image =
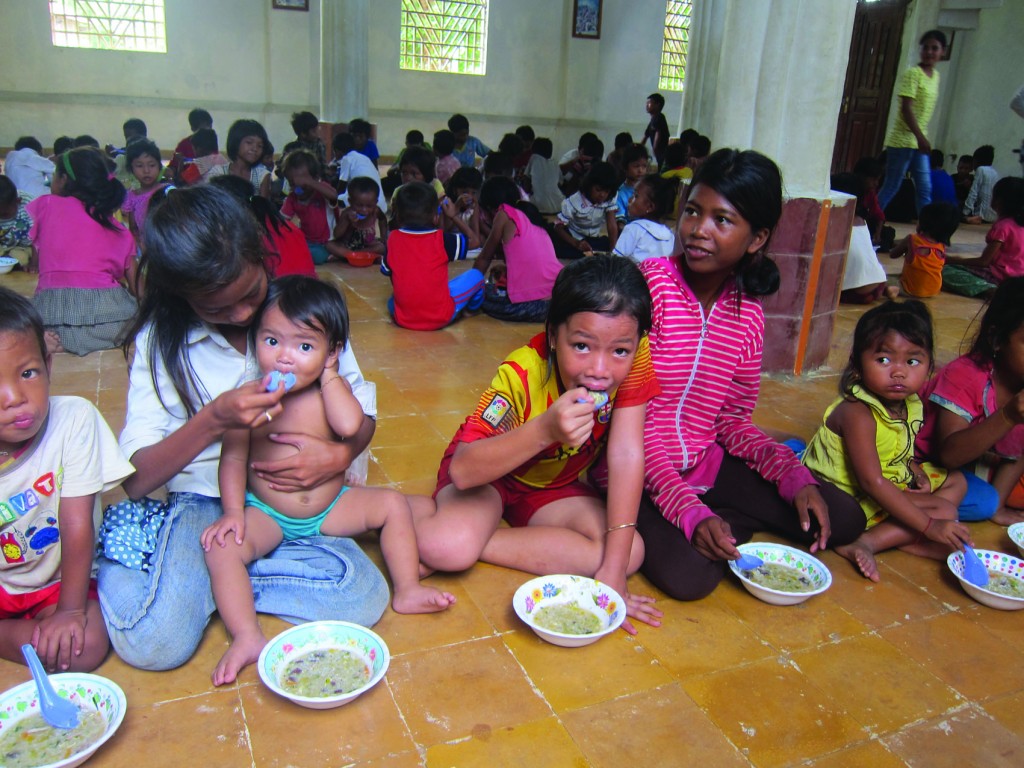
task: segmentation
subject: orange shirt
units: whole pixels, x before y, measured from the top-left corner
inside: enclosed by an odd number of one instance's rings
[[[910,246],[900,279],[900,284],[904,293],[917,298],[930,297],[940,293],[942,285],[942,272],[945,260],[945,245],[920,234],[911,234],[910,239]]]

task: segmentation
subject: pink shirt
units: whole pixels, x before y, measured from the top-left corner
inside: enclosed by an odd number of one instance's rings
[[[124,278],[136,252],[135,241],[129,230],[116,221],[114,230],[103,227],[88,215],[82,202],[75,198],[51,194],[34,199],[25,206],[34,221],[29,236],[39,255],[39,276],[37,290],[64,288],[104,289],[114,287]]]
[[[156,185],[150,190],[143,192],[139,190],[128,190],[121,208],[122,213],[133,216],[138,232],[138,239],[141,244],[144,234],[145,220],[148,210],[150,199],[156,192],[169,185],[161,183]]]
[[[989,270],[1000,283],[1007,278],[1024,275],[1024,228],[1011,218],[1001,218],[993,224],[986,236],[986,243],[1000,242],[1001,245],[996,257],[989,265]]]
[[[798,490],[809,484],[818,485],[808,469],[802,466],[792,451],[764,434],[751,420],[759,391],[764,327],[763,309],[757,300],[742,294],[731,280],[707,315],[685,282],[678,268],[678,257],[646,259],[639,265],[652,293],[653,325],[649,336],[652,358],[662,392],[648,403],[645,423],[646,487],[665,519],[682,529],[689,540],[700,521],[715,515],[698,497],[714,484],[725,452],[744,461],[769,482],[775,483],[783,499],[791,504]]]
[[[525,213],[503,203],[500,208],[509,218],[516,227],[516,232],[511,241],[503,244],[507,267],[507,288],[509,299],[513,303],[550,299],[554,282],[562,268],[561,263],[557,260],[551,238],[545,230],[531,223]]]

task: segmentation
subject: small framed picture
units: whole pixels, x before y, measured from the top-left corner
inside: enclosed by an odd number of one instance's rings
[[[574,0],[573,13],[573,37],[589,39],[600,39],[602,5],[603,0]]]
[[[309,11],[309,0],[272,0],[272,5],[273,9],[284,10]]]

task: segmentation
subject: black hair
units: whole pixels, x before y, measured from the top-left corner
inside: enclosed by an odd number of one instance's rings
[[[238,159],[237,154],[242,140],[248,137],[256,137],[260,139],[265,147],[271,143],[263,126],[257,121],[249,119],[241,119],[236,121],[230,126],[227,138],[226,151],[230,160],[234,161]]]
[[[296,149],[288,153],[283,159],[281,163],[281,174],[286,175],[291,172],[301,168],[306,169],[313,179],[319,179],[321,176],[321,165],[318,159],[314,153],[307,149]]]
[[[534,129],[529,125],[521,125],[515,129],[514,133],[524,142],[524,145],[529,145],[535,140],[536,136]]]
[[[997,287],[986,308],[968,356],[976,363],[983,366],[996,362],[1001,349],[1008,344],[1012,334],[1024,325],[1024,277],[1007,277]]]
[[[68,136],[60,136],[53,141],[53,151],[54,155],[58,155],[70,149],[74,148],[74,140]]]
[[[199,153],[201,149],[209,154],[213,154],[217,152],[219,144],[217,133],[213,128],[198,128],[192,135],[191,142],[197,156],[201,156]]]
[[[535,206],[521,199],[519,188],[513,180],[506,176],[495,176],[486,180],[480,190],[479,200],[481,208],[493,214],[503,204],[518,208],[526,214],[531,223],[544,229],[548,230],[548,224]]]
[[[57,159],[55,172],[66,180],[61,194],[75,198],[82,202],[89,216],[102,226],[111,230],[120,231],[120,226],[114,222],[112,216],[122,205],[126,192],[124,185],[113,175],[114,165],[99,149],[91,147],[78,147],[63,154]]]
[[[659,107],[659,109],[663,109],[665,104],[665,99],[663,95],[657,92],[655,93],[651,93],[647,98]]]
[[[973,158],[975,166],[990,166],[994,161],[994,157],[995,151],[993,145],[983,145],[974,150]]]
[[[348,183],[346,189],[350,202],[353,195],[365,194],[372,195],[375,201],[379,198],[380,186],[376,180],[370,177],[360,176],[351,179]]]
[[[403,154],[401,162],[400,171],[402,166],[411,165],[417,168],[421,174],[425,182],[431,182],[435,177],[435,173],[436,159],[434,153],[424,147],[408,147]]]
[[[992,190],[992,204],[994,208],[998,201],[999,208],[999,217],[1012,219],[1020,226],[1024,226],[1024,178],[1007,176],[998,180]]]
[[[968,162],[972,165],[973,169],[974,161],[973,156],[965,154],[959,157],[957,162],[958,164]]]
[[[636,319],[639,338],[650,330],[652,318],[652,301],[647,284],[638,267],[632,260],[612,255],[596,255],[571,262],[560,271],[553,286],[545,328],[548,339],[575,314],[589,312],[609,316],[626,314]]]
[[[45,330],[42,318],[32,300],[0,285],[0,333],[22,333],[32,335],[38,343],[41,356],[46,360],[48,355],[45,339]]]
[[[931,39],[937,41],[944,49],[948,47],[948,44],[946,36],[941,30],[935,29],[931,29],[924,33],[919,40],[919,45],[924,45],[927,40]]]
[[[433,138],[433,150],[438,158],[452,154],[455,148],[456,142],[454,134],[449,130],[443,129],[434,133]]]
[[[456,113],[449,118],[447,122],[448,128],[454,133],[469,129],[469,121],[464,115]]]
[[[124,348],[127,357],[131,341],[146,324],[153,324],[148,363],[153,372],[164,366],[189,418],[211,397],[192,367],[186,342],[190,329],[201,324],[188,299],[209,294],[229,286],[250,267],[265,269],[263,233],[250,209],[228,191],[212,183],[173,191],[147,220],[139,272],[145,276],[138,313]],[[159,398],[161,388],[154,377],[153,384]]]
[[[623,149],[635,143],[631,134],[631,133],[623,131],[615,135],[613,145],[615,150]]]
[[[649,160],[650,156],[645,145],[634,143],[623,150],[621,162],[623,168],[634,162],[641,160]]]
[[[347,132],[339,132],[332,138],[332,149],[336,152],[341,153],[343,156],[354,150],[354,140],[351,134]]]
[[[290,124],[294,133],[298,137],[310,130],[319,127],[319,120],[316,115],[308,111],[300,111],[292,114]]]
[[[840,378],[839,387],[840,394],[847,398],[852,398],[852,388],[864,378],[860,360],[865,353],[873,351],[886,334],[893,332],[901,336],[909,342],[925,350],[929,359],[929,373],[934,365],[934,338],[932,320],[926,305],[922,301],[912,299],[900,302],[888,301],[869,310],[860,317],[854,331],[852,349],[846,366]]]
[[[854,166],[853,173],[864,179],[872,178],[879,179],[884,175],[884,165],[877,158],[870,156],[866,156],[859,159]]]
[[[701,135],[698,131],[692,128],[688,128],[681,131],[679,140],[688,144],[694,139]]]
[[[680,141],[676,141],[668,144],[666,148],[664,159],[664,168],[668,170],[681,167],[686,164],[688,148],[688,145]]]
[[[362,118],[357,118],[352,120],[348,124],[348,133],[356,135],[364,135],[368,138],[370,137],[372,129],[371,124],[366,120]]]
[[[0,206],[6,206],[19,200],[18,190],[15,184],[5,175],[0,175]]]
[[[498,150],[512,158],[521,154],[525,149],[525,144],[522,138],[514,133],[505,133],[498,145]]]
[[[553,152],[553,144],[550,138],[544,137],[539,137],[534,139],[532,146],[532,153],[538,155],[545,159],[551,159]]]
[[[585,133],[580,138],[578,147],[582,154],[594,159],[598,160],[604,156],[604,146],[602,141],[593,133]]]
[[[741,291],[752,296],[763,296],[773,294],[778,290],[780,279],[778,267],[766,254],[771,234],[782,215],[782,181],[779,169],[775,162],[766,156],[753,150],[743,151],[725,148],[712,153],[695,173],[690,189],[691,193],[700,184],[723,196],[748,224],[752,233],[767,229],[770,237],[756,254],[746,254],[737,266],[736,278]]]
[[[211,115],[207,110],[200,108],[193,108],[188,114],[188,120],[190,128],[193,132],[201,128],[208,127],[212,127],[213,119]]]
[[[269,139],[263,143],[263,158],[267,157],[268,155],[273,158],[275,151],[275,146]]]
[[[635,194],[639,193],[641,186],[650,188],[650,195],[653,208],[645,217],[652,220],[659,221],[669,216],[674,208],[678,187],[678,180],[667,179],[656,173],[644,175],[637,183]]]
[[[591,199],[592,190],[595,186],[606,190],[613,195],[618,187],[618,173],[612,165],[603,161],[598,161],[593,163],[591,167],[583,177],[580,183],[580,190],[587,199]]]
[[[394,215],[400,226],[405,227],[429,227],[433,225],[437,214],[438,202],[437,194],[431,184],[417,181],[401,185],[396,191],[394,201]]]
[[[959,226],[960,214],[956,206],[948,203],[929,203],[923,207],[919,213],[917,231],[935,240],[948,245],[952,236]]]
[[[92,147],[98,149],[100,148],[100,142],[94,137],[87,134],[83,134],[73,138],[73,148],[86,147]]]
[[[278,278],[270,283],[265,300],[257,311],[249,328],[251,340],[255,340],[258,329],[264,315],[268,310],[276,306],[289,321],[323,334],[329,346],[329,351],[340,350],[348,343],[350,325],[347,306],[342,294],[333,286],[309,276],[293,274]]]
[[[454,199],[456,196],[456,190],[463,189],[481,190],[483,182],[482,173],[477,168],[464,166],[456,170],[450,178],[446,186],[446,190],[449,196]]]
[[[42,154],[42,144],[33,136],[22,136],[17,139],[14,146],[15,150],[20,150],[26,148],[33,149],[37,154]]]
[[[931,169],[941,169],[944,165],[944,154],[941,149],[932,149],[929,156]]]
[[[691,155],[696,158],[702,158],[708,156],[711,150],[711,141],[709,137],[703,135],[699,135],[689,140],[689,146],[691,151]]]
[[[141,156],[147,155],[155,159],[160,167],[164,164],[159,149],[155,143],[147,139],[133,142],[128,145],[125,152],[125,164],[130,171],[133,162]]]
[[[484,158],[482,170],[485,177],[502,176],[512,177],[514,171],[513,156],[503,151],[492,151]]]
[[[405,139],[406,146],[410,146],[422,145],[424,142],[424,135],[419,129],[412,129],[407,132]]]
[[[269,244],[271,228],[278,237],[282,234],[282,230],[292,226],[288,220],[269,199],[257,194],[254,186],[249,179],[244,179],[233,174],[225,174],[211,178],[208,183],[228,192],[252,212]],[[280,254],[270,250],[267,255],[268,273],[275,274],[280,262]],[[152,199],[148,210],[151,214],[154,207]]]
[[[830,189],[850,195],[855,198],[855,215],[865,219],[869,214],[866,208],[861,202],[865,187],[863,178],[855,173],[848,172],[833,174],[830,178]]]
[[[122,132],[127,137],[128,132],[141,137],[146,137],[148,134],[146,125],[144,121],[138,118],[130,118],[123,123]]]

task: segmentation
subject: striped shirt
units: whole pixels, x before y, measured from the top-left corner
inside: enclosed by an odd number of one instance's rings
[[[771,439],[751,422],[759,391],[764,325],[761,303],[742,295],[733,281],[729,282],[707,315],[682,278],[676,259],[647,259],[639,265],[648,282],[653,302],[653,325],[650,334],[651,355],[662,393],[648,403],[645,429],[646,489],[666,519],[683,530],[689,540],[698,524],[714,514],[698,497],[714,484],[724,452],[742,460],[779,489],[780,495],[790,503],[803,486],[817,483],[788,448]]]

